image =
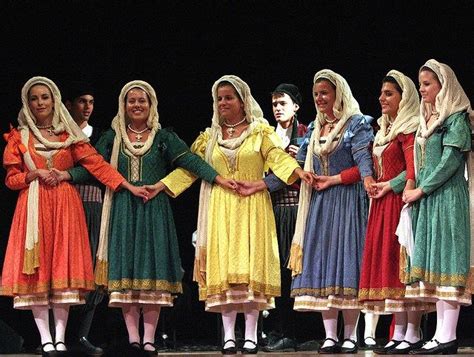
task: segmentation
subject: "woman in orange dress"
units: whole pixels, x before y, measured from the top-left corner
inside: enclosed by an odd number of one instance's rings
[[[79,162],[105,185],[115,190],[123,187],[146,200],[146,190],[131,185],[95,151],[61,102],[61,95],[56,85],[49,79],[42,77],[32,77],[24,86],[21,93],[23,106],[18,117],[19,126],[5,135],[7,143],[3,159],[4,166],[7,171],[6,184],[11,190],[20,190],[8,241],[2,276],[1,295],[13,296],[14,309],[31,309],[41,337],[42,351],[45,355],[68,350],[64,344],[64,337],[70,305],[83,303],[86,291],[94,289],[92,262],[84,213],[80,197],[74,186],[65,181],[63,172]],[[55,342],[50,334],[48,310],[51,306],[53,310],[55,323]]]

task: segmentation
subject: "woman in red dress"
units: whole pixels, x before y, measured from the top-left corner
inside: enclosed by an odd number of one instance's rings
[[[400,219],[400,214],[403,206],[402,193],[405,188],[413,188],[415,175],[413,161],[413,152],[414,134],[419,124],[419,100],[415,85],[410,79],[398,71],[391,70],[383,80],[379,99],[382,111],[382,115],[378,122],[380,127],[374,141],[373,156],[377,177],[376,194],[372,196],[362,265],[359,294],[359,298],[364,304],[367,311],[378,313],[395,313],[395,328],[392,340],[384,347],[374,351],[380,354],[404,354],[421,346],[419,332],[422,304],[404,298],[405,286],[400,280],[400,256],[406,257],[406,250],[401,248],[396,232]]]
[[[70,304],[83,304],[86,291],[94,289],[94,281],[88,236],[83,208],[80,197],[74,186],[65,181],[64,171],[80,163],[104,184],[115,190],[123,187],[146,200],[146,190],[131,185],[95,151],[61,102],[61,95],[56,85],[49,79],[42,77],[32,77],[22,88],[22,107],[18,117],[19,127],[6,134],[7,145],[4,152],[3,163],[6,170],[6,185],[11,189],[20,191],[11,227],[2,274],[1,295],[13,296],[14,309],[31,309],[41,337],[42,350],[45,355],[68,350],[64,344],[64,338]],[[55,341],[53,342],[49,327],[49,308],[53,309],[55,324]]]

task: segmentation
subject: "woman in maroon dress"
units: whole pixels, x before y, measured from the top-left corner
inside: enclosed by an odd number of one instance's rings
[[[381,127],[374,140],[373,157],[377,175],[376,192],[372,197],[362,265],[359,294],[359,298],[364,304],[366,310],[378,313],[395,313],[395,328],[392,340],[384,347],[374,351],[381,354],[403,354],[421,346],[419,327],[423,305],[404,298],[405,286],[400,280],[400,257],[406,259],[406,248],[401,248],[396,232],[400,219],[400,214],[403,206],[402,193],[405,188],[413,188],[415,175],[413,161],[413,151],[414,135],[419,122],[419,100],[415,85],[410,79],[398,71],[391,70],[383,80],[379,99],[382,111],[382,115],[378,122]]]

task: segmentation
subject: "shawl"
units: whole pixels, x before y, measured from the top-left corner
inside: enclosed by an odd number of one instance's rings
[[[18,116],[19,130],[21,137],[21,142],[24,147],[28,148],[29,137],[31,132],[39,142],[43,144],[47,149],[56,150],[67,147],[78,142],[88,142],[89,140],[73,120],[68,111],[62,102],[60,91],[54,82],[47,78],[38,76],[30,79],[26,82],[21,91],[22,107]],[[25,241],[25,251],[22,272],[26,274],[31,275],[35,273],[35,268],[39,268],[39,226],[38,222],[39,196],[39,181],[37,177],[29,185],[27,201],[27,217]],[[29,91],[34,85],[45,85],[51,91],[54,106],[53,111],[52,130],[56,135],[65,131],[69,134],[67,139],[62,142],[53,142],[44,137],[36,126],[36,119],[29,106]],[[29,151],[25,150],[23,157],[26,166],[29,171],[33,171],[37,169]]]
[[[420,103],[415,85],[411,79],[400,72],[395,70],[391,70],[386,75],[394,78],[402,90],[402,96],[399,105],[396,117],[388,133],[386,133],[387,129],[390,125],[390,119],[387,114],[383,114],[378,120],[378,122],[380,129],[377,133],[374,140],[374,146],[382,146],[396,138],[399,133],[407,134],[415,132],[419,124],[419,111]]]
[[[313,171],[313,153],[319,156],[328,154],[335,148],[332,144],[334,140],[344,129],[349,119],[354,115],[361,114],[358,103],[353,96],[350,88],[346,80],[340,75],[328,69],[324,69],[316,73],[314,77],[313,83],[320,79],[328,79],[336,88],[336,96],[333,110],[334,114],[339,120],[334,129],[327,136],[325,144],[320,144],[320,137],[321,129],[326,120],[326,115],[318,111],[314,122],[314,128],[308,146],[304,167],[305,171]],[[302,273],[302,265],[304,242],[304,236],[312,191],[312,187],[302,180],[300,188],[300,197],[296,225],[291,247],[288,268],[292,270],[292,275],[295,276]]]
[[[118,100],[118,112],[112,121],[111,127],[115,132],[115,136],[113,144],[110,163],[112,167],[117,168],[120,145],[123,143],[128,152],[135,156],[142,156],[149,150],[153,143],[155,135],[160,129],[158,110],[158,100],[154,89],[149,83],[139,80],[135,80],[126,84],[121,91]],[[135,148],[130,141],[127,134],[126,128],[129,121],[125,112],[125,99],[128,92],[134,88],[139,88],[146,92],[150,101],[150,113],[147,122],[147,127],[151,130],[146,141],[142,147]],[[107,187],[104,197],[99,238],[99,244],[97,254],[97,261],[95,271],[95,278],[96,284],[107,286],[108,282],[108,247],[110,220],[110,215],[113,199],[113,191]]]
[[[261,123],[268,124],[267,120],[263,118],[263,113],[261,108],[252,95],[248,84],[238,77],[234,75],[224,75],[213,84],[211,92],[213,100],[213,113],[211,127],[206,129],[210,138],[207,145],[204,158],[206,162],[212,166],[212,155],[215,145],[222,140],[222,130],[221,125],[224,119],[220,117],[218,109],[217,91],[218,87],[221,82],[229,82],[235,89],[243,103],[246,120],[250,124],[248,128],[244,130],[239,138],[235,138],[241,143],[251,134],[257,125]],[[193,279],[198,282],[200,287],[205,287],[206,283],[205,275],[206,269],[206,259],[207,241],[209,204],[212,187],[212,184],[202,181],[200,189],[198,217],[197,224],[197,237],[195,255]],[[258,141],[257,139],[254,150],[259,152],[263,133]]]

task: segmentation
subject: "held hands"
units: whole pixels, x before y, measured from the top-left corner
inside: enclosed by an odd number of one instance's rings
[[[39,169],[32,171],[27,174],[27,181],[30,182],[38,178],[41,184],[49,186],[56,186],[63,181],[67,181],[71,180],[70,174],[66,171],[61,171],[54,168],[50,170],[44,169]]]
[[[236,181],[232,179],[227,179],[219,175],[217,175],[215,179],[215,183],[219,185],[221,187],[225,189],[231,190],[235,191],[237,189],[238,185]]]
[[[152,199],[157,195],[164,190],[165,190],[166,186],[160,181],[153,185],[144,185],[143,187],[147,192],[147,196],[146,201],[144,198],[144,202],[146,202]]]
[[[363,181],[364,187],[370,198],[376,195],[377,194],[377,190],[374,185],[377,184],[372,176],[367,176],[363,178]]]
[[[134,196],[142,198],[145,203],[148,201],[149,192],[142,186],[142,187],[135,186],[126,181],[123,181],[120,185],[120,187],[124,188],[130,191]]]
[[[336,175],[330,176],[321,175],[317,176],[316,174],[313,174],[314,176],[313,188],[318,191],[322,191],[328,189],[329,187],[341,184],[341,180],[340,175]]]
[[[299,177],[300,179],[309,185],[312,186],[316,176],[312,173],[307,171],[305,171],[300,168],[296,168],[294,171]]]
[[[423,195],[424,194],[421,188],[417,188],[413,189],[405,189],[405,191],[403,193],[402,200],[406,203],[411,203],[416,201],[420,199]]]
[[[236,181],[237,187],[235,190],[239,195],[244,196],[249,196],[255,193],[263,190],[267,188],[266,184],[263,180],[251,181],[238,180]]]
[[[378,199],[383,197],[389,192],[392,190],[389,180],[384,182],[380,182],[372,184],[372,188],[374,189],[374,193],[370,194],[369,192],[369,197],[371,198]]]

